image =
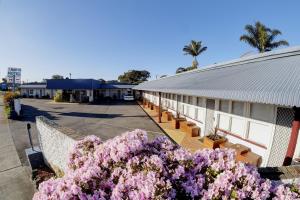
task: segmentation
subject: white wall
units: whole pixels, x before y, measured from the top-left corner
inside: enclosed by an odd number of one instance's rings
[[[214,126],[232,134],[226,134],[226,136],[230,142],[244,145],[250,148],[255,153],[262,156],[262,166],[266,165],[268,160],[273,139],[276,119],[276,106],[264,104],[252,104],[245,102],[238,102],[228,101],[228,106],[223,106],[229,110],[227,112],[223,112],[218,108],[222,104],[220,99],[216,99],[215,108],[215,117]],[[201,130],[201,136],[203,136],[205,126],[206,110],[206,98],[201,98],[200,103],[197,104],[197,97],[192,95],[190,103],[187,95],[184,99],[182,95],[179,95],[178,109],[181,116],[186,117],[187,120],[195,123]],[[171,94],[171,100],[168,95],[162,93],[162,106],[170,111],[176,116],[176,100],[173,99]],[[159,96],[151,92],[144,92],[144,97],[151,102],[156,104],[156,100]],[[300,157],[300,145],[297,145],[297,152]],[[236,114],[236,112],[240,112],[242,114]],[[299,139],[298,137],[300,143],[300,136]],[[174,105],[174,109],[172,105]]]
[[[266,166],[269,156],[274,135],[276,115],[276,106],[272,105],[262,104],[251,104],[243,101],[243,105],[242,115],[237,115],[233,113],[233,101],[228,101],[228,112],[221,111],[221,100],[218,100],[218,104],[220,109],[216,109],[215,114],[215,120],[216,118],[215,126],[227,132],[231,133],[231,135],[227,134],[226,136],[230,142],[234,143],[238,143],[246,146],[252,149],[251,151],[261,156],[262,156],[262,166]]]
[[[131,95],[133,95],[133,93],[132,89],[105,89],[104,92],[104,96],[108,97],[112,97],[113,99],[114,95],[118,98],[119,93],[117,92],[120,91],[120,99],[123,99],[126,94],[127,96],[130,92],[127,91],[131,91]]]
[[[18,99],[14,99],[14,109],[18,116],[20,116],[21,112],[21,101],[18,97]]]
[[[21,88],[21,95],[31,96],[35,98],[37,94],[39,98],[43,96],[46,96],[48,94],[50,98],[53,98],[55,96],[56,90],[47,89],[43,88],[39,89],[41,88]],[[40,90],[42,90],[42,95],[40,95]],[[30,93],[30,90],[32,90],[32,93]]]
[[[23,89],[22,87],[21,91],[21,95],[24,95],[36,97],[36,95],[39,97],[41,97],[40,92],[41,89],[42,91],[42,95],[46,94],[45,93],[45,89],[43,87],[42,89],[38,88],[33,88]]]
[[[297,143],[294,155],[294,159],[297,159],[295,158],[299,159],[300,157],[300,132],[299,130],[298,136]]]

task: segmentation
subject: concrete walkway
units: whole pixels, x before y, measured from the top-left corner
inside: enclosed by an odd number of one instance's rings
[[[158,122],[158,113],[154,110],[149,109],[151,108],[145,107],[141,104],[143,103],[139,103],[140,107],[146,112],[148,116],[152,118],[152,119],[168,136],[174,141],[181,146],[193,152],[197,151],[197,150],[205,148],[204,144],[200,141],[200,137],[199,136],[195,137],[192,137],[187,134],[179,129],[174,129],[171,124],[171,121],[164,121],[163,118],[161,123]]]
[[[22,166],[15,147],[14,142],[11,135],[9,130],[8,121],[4,116],[4,110],[3,99],[0,95],[0,200],[28,200],[32,198],[34,191],[34,187],[30,179],[30,176],[25,167]]]

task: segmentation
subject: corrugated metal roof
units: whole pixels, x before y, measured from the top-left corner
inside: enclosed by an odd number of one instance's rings
[[[212,65],[205,68],[179,74],[157,80],[145,82],[133,88],[137,90],[157,91],[171,93],[199,96],[211,98],[228,99],[242,101],[254,102],[271,104],[289,106],[300,106],[300,47],[293,47],[275,51],[269,52],[218,64]]]
[[[32,88],[37,89],[41,89],[46,88],[46,84],[23,84],[19,87],[22,89],[31,89]]]
[[[51,79],[47,80],[47,89],[62,89],[66,90],[77,89],[128,89],[132,88],[137,85],[132,84],[120,83],[100,83],[100,81],[92,79]]]
[[[137,85],[129,84],[101,84],[100,88],[103,89],[130,89],[134,87],[135,86]]]

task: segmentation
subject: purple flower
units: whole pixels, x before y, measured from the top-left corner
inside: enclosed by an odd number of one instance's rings
[[[145,131],[140,130],[136,130],[131,132],[127,132],[103,143],[97,136],[89,136],[77,142],[70,154],[68,162],[69,167],[63,178],[51,179],[40,184],[38,192],[33,197],[34,200],[43,200],[47,199],[58,200],[70,199],[93,200],[100,199],[105,200],[136,199],[141,200],[164,199],[263,199],[274,199],[278,200],[289,199],[300,199],[300,184],[288,185],[278,184],[276,185],[269,180],[262,179],[255,167],[235,161],[235,151],[227,149],[217,149],[213,150],[205,149],[192,153],[177,145],[175,145],[165,137],[158,137],[151,141],[149,140]]]

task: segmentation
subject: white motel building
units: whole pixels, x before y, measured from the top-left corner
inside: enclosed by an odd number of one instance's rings
[[[300,47],[294,47],[245,57],[230,61],[203,67],[199,69],[174,75],[156,80],[145,82],[133,88],[134,90],[139,91],[143,98],[157,105],[160,97],[161,107],[171,112],[175,115],[178,113],[189,121],[194,122],[200,129],[200,136],[204,136],[216,130],[227,138],[231,143],[238,143],[248,147],[255,153],[262,157],[262,166],[282,166],[285,160],[294,163],[299,162],[300,154],[300,137],[298,137],[300,125],[299,113],[300,101]]]
[[[36,98],[53,98],[57,91],[61,91],[63,96],[69,101],[78,102],[97,102],[109,97],[109,98],[119,100],[124,99],[124,96],[130,95],[134,95],[132,89],[135,85],[134,84],[118,83],[103,83],[98,80],[90,79],[48,79],[42,83],[29,83],[20,85],[20,90],[21,96],[25,97]]]

